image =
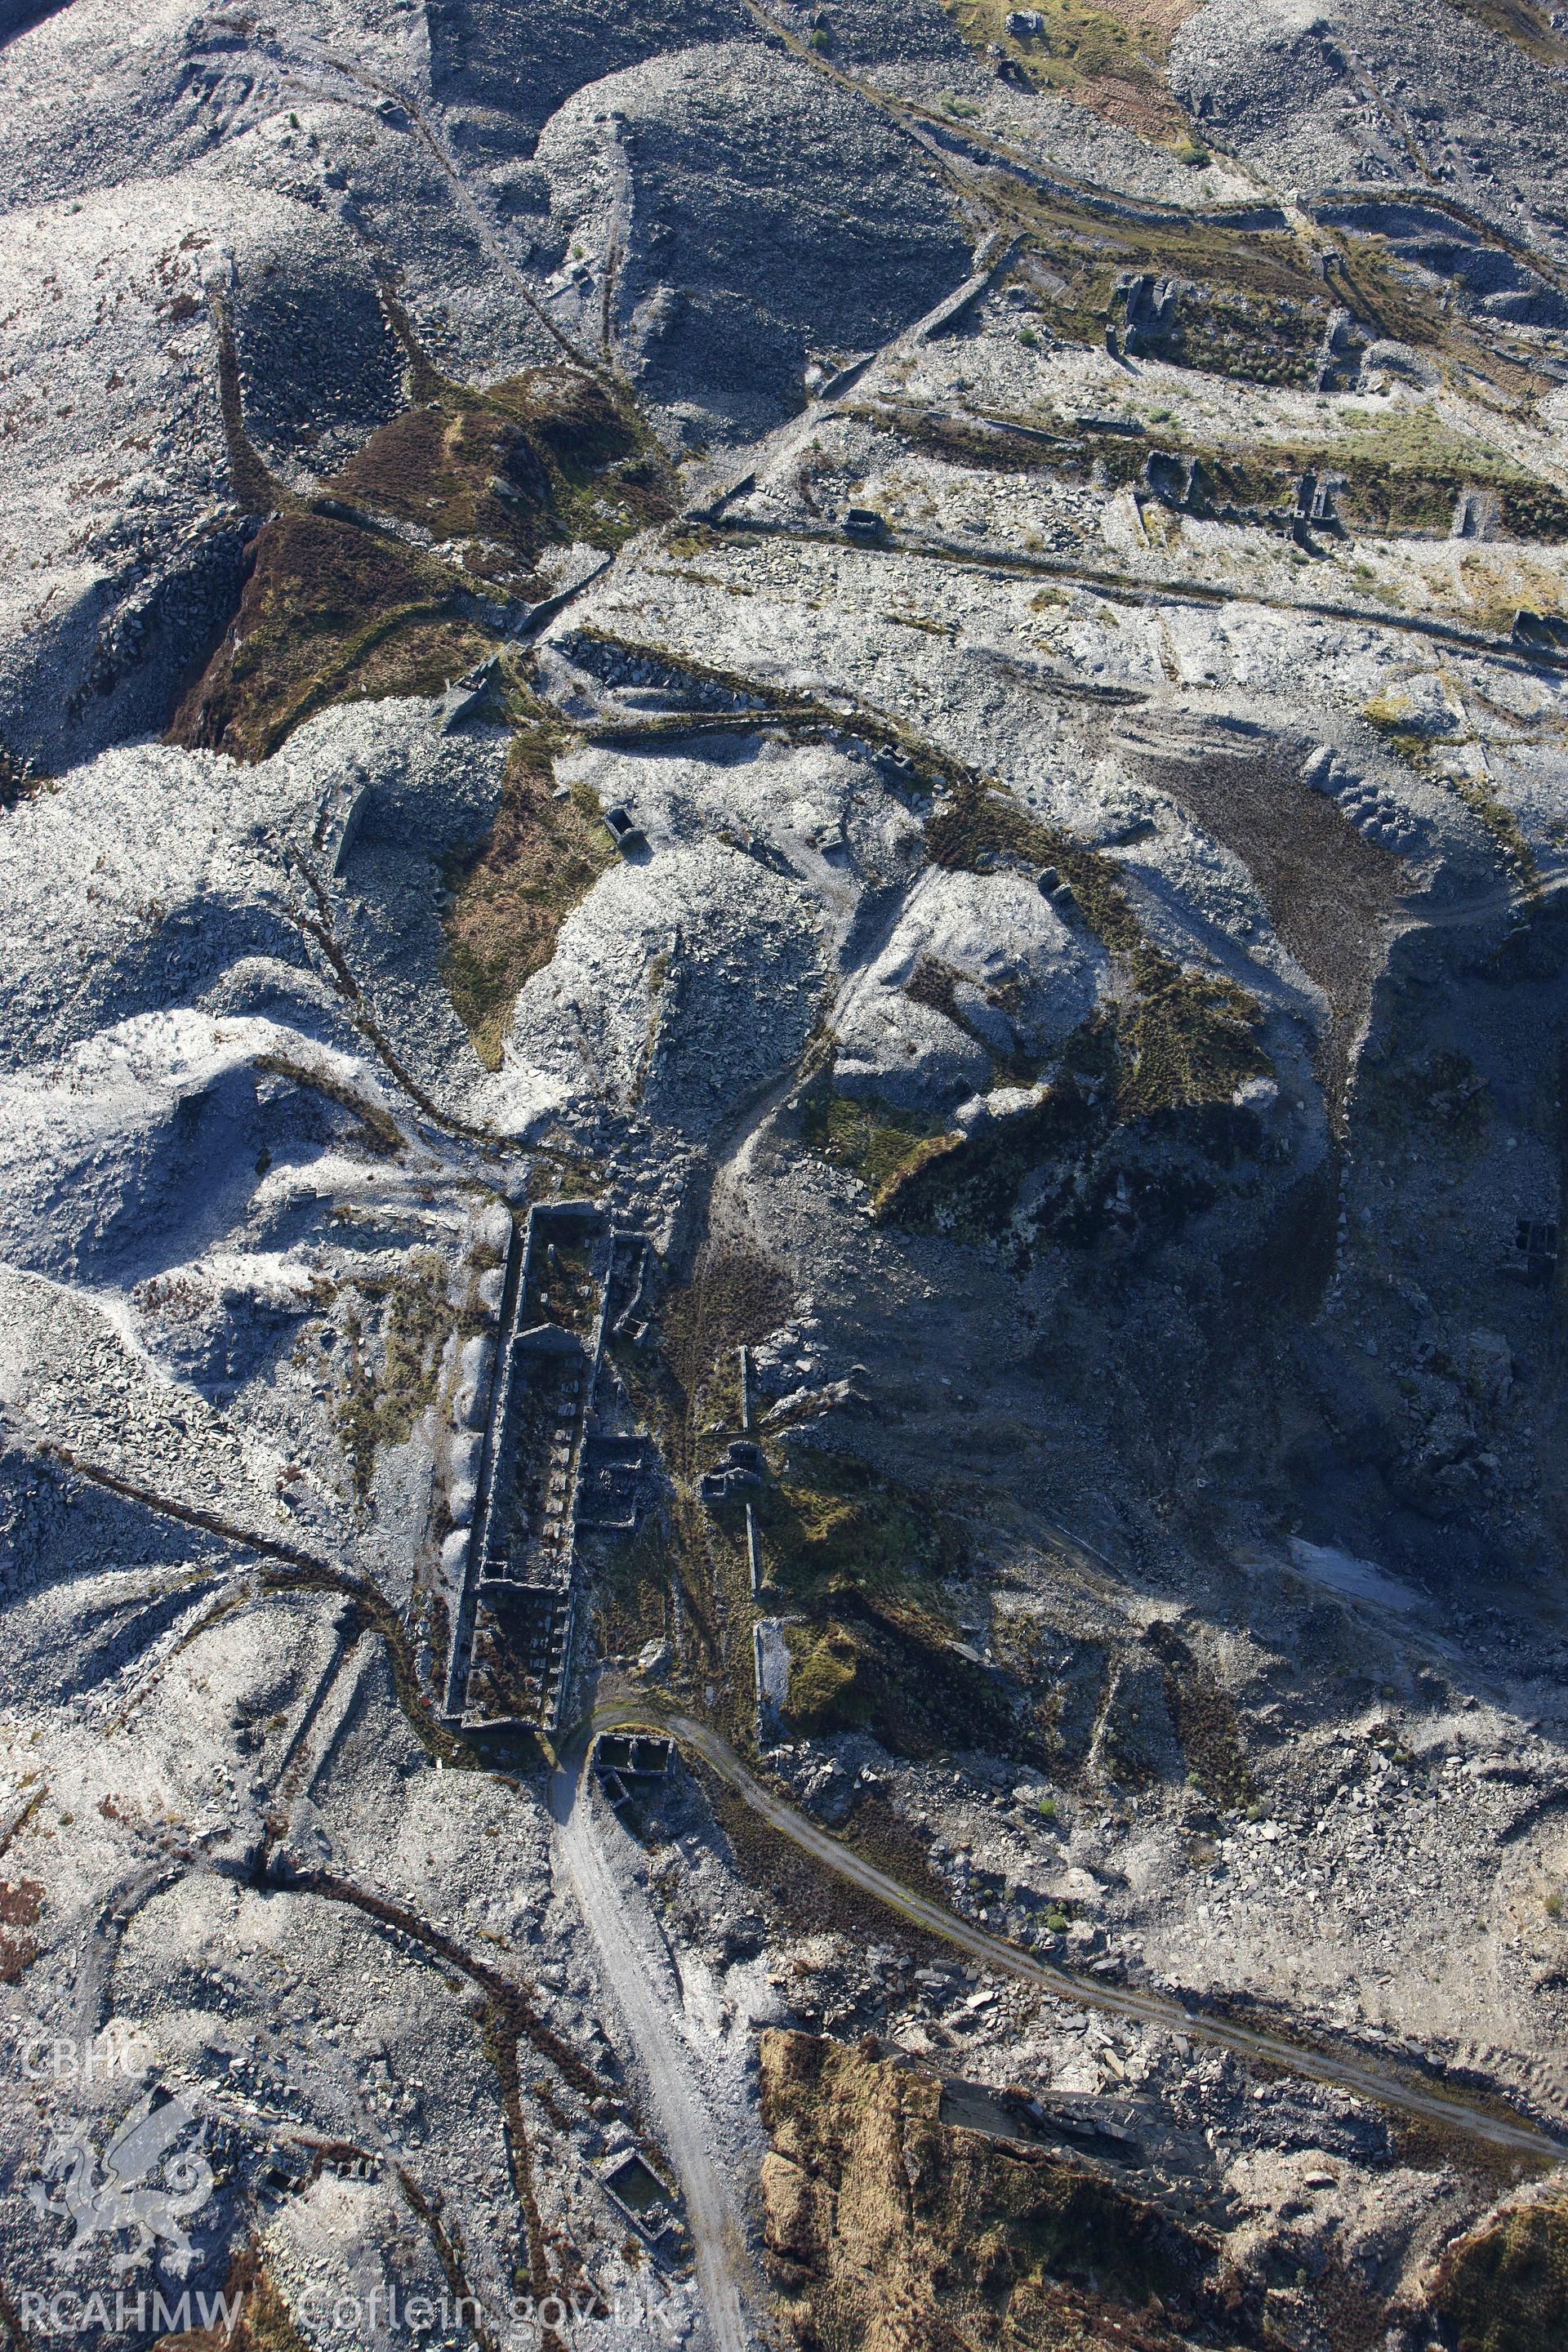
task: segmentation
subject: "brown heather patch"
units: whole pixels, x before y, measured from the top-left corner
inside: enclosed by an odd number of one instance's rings
[[[232,2310],[237,2303],[237,2315],[231,2330],[216,2316],[211,2326],[164,2335],[155,2340],[151,2352],[308,2352],[308,2345],[254,2241],[236,2253],[222,2291]],[[169,2303],[178,2301],[173,2287],[166,2292]]]
[[[436,693],[490,649],[506,627],[506,610],[548,593],[537,563],[546,547],[580,540],[609,550],[671,509],[668,467],[637,415],[597,383],[566,368],[540,368],[479,393],[417,371],[420,403],[382,426],[312,499],[295,497],[267,474],[245,436],[233,367],[224,374],[225,415],[236,470],[254,510],[268,509],[233,625],[174,716],[170,740],[254,761],[268,757],[306,717],[341,699]]]
[[[1170,2352],[1191,2337],[1225,2349],[1265,2342],[1256,2304],[1209,2234],[1159,2210],[1084,2165],[941,2122],[940,2081],[858,2047],[803,2033],[766,2032],[760,2042],[762,2115],[770,2143],[762,2175],[765,2247],[782,2317],[795,2345],[847,2352]]]
[[[1110,121],[1153,142],[1174,145],[1191,138],[1190,121],[1169,88],[1164,70],[1173,34],[1194,9],[1198,0],[1034,0],[1046,22],[1041,36],[1015,36],[1005,25],[1012,0],[943,0],[961,33],[982,52],[994,44],[1004,49],[1033,86],[1073,99]]]
[[[1495,2215],[1447,2249],[1432,2293],[1432,2306],[1456,2352],[1556,2352],[1568,2339],[1568,2201],[1560,2195],[1545,2194]]]
[[[11,1930],[25,1930],[36,1925],[41,1914],[45,1891],[42,1883],[25,1877],[16,1881],[0,1880],[0,1983],[16,1985],[37,1956],[37,1941],[29,1934]]]
[[[457,896],[447,918],[447,950],[443,972],[453,1003],[487,1068],[500,1067],[504,1031],[519,991],[530,976],[551,961],[562,923],[616,857],[601,822],[596,801],[587,786],[576,786],[564,800],[554,799],[553,757],[571,739],[542,715],[518,731],[509,758],[494,824],[483,843],[458,865],[452,877]]]
[[[392,646],[404,631],[439,623],[460,634],[464,661],[489,641],[480,631],[463,627],[453,581],[435,561],[396,540],[302,507],[277,515],[260,532],[235,623],[204,675],[175,712],[171,739],[190,747],[221,749],[244,761],[264,760],[314,709],[363,691],[363,670],[374,659],[381,691],[419,691],[417,657],[406,680],[399,675]]]

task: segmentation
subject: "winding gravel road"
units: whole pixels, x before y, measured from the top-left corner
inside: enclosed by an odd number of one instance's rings
[[[661,1731],[698,1755],[771,1827],[833,1871],[923,1930],[963,1950],[983,1963],[1087,2008],[1154,2023],[1241,2057],[1258,2059],[1300,2077],[1335,2085],[1372,2102],[1479,2138],[1499,2148],[1560,2162],[1568,2157],[1568,2146],[1535,2126],[1475,2101],[1431,2088],[1419,2079],[1187,2009],[1179,2000],[1152,1991],[1078,1978],[1050,1962],[994,1937],[920,1895],[821,1830],[754,1778],[723,1739],[704,1724],[645,1699],[601,1702],[592,1717],[592,1729],[646,1727]]]

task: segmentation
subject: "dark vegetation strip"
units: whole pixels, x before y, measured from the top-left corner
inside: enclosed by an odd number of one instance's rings
[[[1561,291],[1568,292],[1568,272],[1540,247],[1529,244],[1444,190],[1426,183],[1414,186],[1384,183],[1330,186],[1321,191],[1309,209],[1315,221],[1340,205],[1363,207],[1373,205],[1396,208],[1406,205],[1441,214],[1468,229],[1479,241],[1505,253],[1548,280]],[[1568,66],[1567,47],[1559,56],[1558,63]],[[1451,5],[1464,6],[1467,0],[1450,0]]]
[[[845,70],[754,0],[742,0],[742,5],[767,37],[828,79],[885,114],[941,166],[948,163],[944,150],[963,153],[967,159],[990,167],[1001,165],[1054,198],[1074,201],[1109,219],[1177,225],[1191,222],[1192,213],[1153,199],[1114,194],[1066,174],[1047,171],[1001,139]],[[1256,217],[1260,208],[1229,205],[1199,216],[1225,223]],[[973,193],[969,180],[953,175],[956,184],[966,194]],[[1276,205],[1263,207],[1271,220],[1282,219]]]
[[[1184,513],[1288,534],[1294,523],[1300,479],[1305,471],[1335,476],[1337,513],[1353,532],[1447,541],[1457,503],[1467,489],[1489,489],[1497,493],[1502,538],[1556,544],[1568,538],[1568,496],[1482,438],[1449,428],[1428,405],[1360,425],[1342,416],[1328,432],[1260,441],[1246,452],[1184,436],[1179,426],[1132,419],[1120,431],[1114,420],[1054,419],[1052,431],[1011,415],[929,407],[872,396],[844,405],[842,413],[892,433],[907,446],[973,467],[1047,474],[1052,478],[1088,481],[1099,471],[1111,488],[1143,490],[1156,464],[1193,460]]]
[[[335,1576],[341,1573],[311,1554],[283,1540],[244,1528],[216,1514],[175,1500],[85,1459],[66,1444],[39,1433],[20,1433],[28,1450],[54,1459],[84,1480],[169,1517],[249,1550],[306,1570]],[[345,1579],[345,1589],[355,1586],[358,1580]]]
[[[229,460],[232,483],[237,502],[250,514],[259,516],[277,511],[287,502],[289,494],[277,482],[250,439],[244,420],[237,356],[230,317],[226,304],[219,299],[213,307],[217,346],[220,410]]]
[[[1303,254],[1287,217],[1276,204],[1188,208],[1105,190],[1047,169],[998,138],[849,73],[753,0],[742,2],[770,40],[889,117],[937,167],[962,197],[999,223],[1025,233],[1035,248],[1058,265],[1068,246],[1078,267],[1089,262],[1100,288],[1093,321],[1081,320],[1075,340],[1097,341],[1123,268],[1192,276],[1201,298],[1189,325],[1199,341],[1213,341],[1214,281],[1223,289],[1250,289],[1285,298],[1300,315],[1296,327],[1326,328],[1331,305],[1348,298],[1352,312],[1377,334],[1431,347],[1459,348],[1482,374],[1521,384],[1531,381],[1528,370],[1499,360],[1425,294],[1401,280],[1380,242],[1368,236],[1351,248],[1324,221],[1323,276]],[[1437,205],[1480,238],[1561,286],[1565,282],[1548,259],[1481,216],[1423,185],[1415,198]],[[1518,39],[1521,25],[1541,26],[1524,0],[1455,0]],[[1233,373],[1223,334],[1210,358]],[[1268,381],[1272,352],[1257,354]],[[1308,364],[1304,343],[1298,373]]]
[[[491,647],[532,627],[555,599],[538,564],[546,547],[589,538],[610,553],[637,530],[673,511],[675,485],[668,461],[626,390],[595,375],[542,366],[479,389],[442,376],[421,351],[405,313],[384,285],[382,298],[407,358],[413,404],[379,428],[313,495],[296,495],[271,476],[245,431],[237,357],[226,313],[218,316],[220,394],[237,497],[265,520],[255,539],[233,624],[171,721],[172,740],[252,761],[268,756],[310,714],[350,695],[433,694]]]
[[[501,2352],[498,2340],[487,2324],[479,2299],[474,2296],[457,2246],[441,2221],[437,2202],[426,2195],[406,2168],[398,2164],[395,2172],[403,2199],[422,2224],[434,2247],[459,2315],[459,2326],[466,2330],[482,2352]]]
[[[500,2087],[509,2172],[523,2224],[525,2257],[531,2288],[537,2300],[548,2292],[549,2274],[544,2257],[544,2230],[534,2185],[530,2140],[521,2105],[521,2085],[518,2057],[518,2030],[509,2010],[494,1999],[487,2004],[480,2034]]]
[[[414,124],[416,135],[457,194],[459,204],[481,240],[507,270],[525,304],[571,364],[587,375],[602,381],[605,372],[564,332],[535,296],[525,277],[492,233],[470,198],[464,182],[421,106],[406,92],[369,70],[365,66],[322,48],[321,58],[346,79],[389,99]]]
[[[320,911],[316,918],[297,910],[294,919],[300,929],[313,940],[326,960],[335,986],[350,1010],[354,1024],[400,1087],[434,1127],[474,1143],[491,1154],[508,1150],[508,1141],[494,1130],[478,1126],[442,1108],[413,1075],[389,1042],[331,930],[331,906],[321,883],[308,866],[300,866]]]
[[[520,1985],[467,1950],[443,1931],[405,1906],[328,1871],[289,1871],[277,1883],[353,1907],[413,1941],[480,1988],[503,2014],[586,2100],[614,2095],[609,2086],[542,2019]]]
[[[445,877],[454,896],[444,921],[447,942],[441,975],[480,1061],[488,1069],[500,1069],[507,1024],[522,985],[552,960],[562,924],[616,858],[595,793],[581,781],[557,800],[554,781],[556,758],[582,739],[531,695],[520,714],[504,769],[493,823],[481,843],[449,858]]]

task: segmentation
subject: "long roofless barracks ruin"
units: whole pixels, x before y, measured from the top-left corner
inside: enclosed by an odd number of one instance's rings
[[[570,1681],[581,1590],[580,1538],[584,1533],[629,1529],[635,1523],[647,1444],[640,1435],[617,1430],[613,1373],[605,1362],[607,1338],[637,1333],[648,1243],[642,1234],[617,1230],[591,1201],[535,1203],[512,1241],[501,1314],[504,1339],[497,1365],[461,1592],[453,1622],[446,1695],[447,1717],[468,1729],[558,1728]]]

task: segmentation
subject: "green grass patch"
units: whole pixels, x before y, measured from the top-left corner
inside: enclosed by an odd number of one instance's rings
[[[1117,1018],[1117,1109],[1120,1118],[1129,1121],[1171,1108],[1198,1108],[1226,1104],[1246,1080],[1264,1075],[1271,1066],[1257,1037],[1262,1016],[1257,1001],[1226,976],[1184,970],[1161,950],[1145,945],[1134,950],[1130,961],[1136,994]]]
[[[1310,383],[1331,310],[1337,301],[1289,232],[1240,230],[1225,222],[1176,216],[1112,217],[1057,190],[1047,194],[1016,184],[1008,186],[1000,207],[1027,242],[1012,275],[1029,290],[1052,332],[1069,340],[1098,344],[1108,324],[1125,325],[1127,274],[1175,279],[1173,301],[1160,332],[1142,329],[1138,348],[1149,356],[1250,382]]]
[[[1211,1674],[1171,1626],[1155,1627],[1151,1637],[1163,1655],[1163,1686],[1167,1710],[1194,1785],[1216,1803],[1245,1807],[1256,1801],[1257,1787],[1244,1745],[1239,1719],[1232,1702]]]
[[[1012,276],[1029,289],[1053,332],[1070,340],[1099,344],[1108,323],[1123,320],[1126,308],[1117,282],[1130,273],[1177,280],[1174,309],[1163,337],[1140,341],[1146,354],[1245,381],[1310,384],[1331,310],[1347,307],[1374,337],[1394,339],[1429,352],[1443,365],[1471,371],[1515,401],[1539,395],[1547,381],[1490,346],[1479,326],[1449,302],[1446,289],[1425,282],[1403,266],[1382,237],[1348,228],[1321,231],[1321,250],[1313,252],[1289,230],[1244,228],[1223,217],[1182,216],[1151,207],[1142,217],[1113,216],[1062,190],[1038,191],[996,179],[990,189],[994,216],[1026,240]]]
[[[866,1729],[894,1753],[919,1758],[963,1748],[982,1747],[1037,1761],[1003,1685],[981,1667],[954,1653],[945,1621],[909,1608],[867,1602],[856,1610],[785,1624],[791,1668],[785,1712],[794,1729],[811,1738],[850,1729]]]
[[[358,1276],[355,1286],[367,1301],[382,1305],[378,1368],[363,1322],[356,1312],[347,1318],[342,1385],[336,1402],[337,1430],[362,1501],[368,1494],[377,1452],[405,1442],[417,1420],[434,1400],[440,1362],[447,1340],[455,1331],[468,1337],[486,1327],[483,1310],[454,1302],[448,1292],[447,1262],[435,1249],[412,1252],[405,1268],[391,1276]]]
[[[850,1172],[870,1190],[874,1203],[880,1208],[912,1171],[952,1148],[955,1138],[939,1123],[881,1101],[853,1097],[836,1092],[826,1081],[819,1081],[802,1100],[801,1134],[807,1150]]]
[[[553,760],[573,738],[540,706],[533,706],[512,740],[494,823],[483,841],[451,861],[447,879],[456,896],[444,921],[447,941],[442,972],[453,1003],[486,1067],[500,1067],[505,1030],[520,988],[552,959],[562,924],[616,857],[590,787],[580,783],[563,799],[555,799]]]
[[[939,1583],[967,1571],[968,1549],[958,1528],[932,1507],[929,1497],[916,1494],[852,1456],[802,1448],[776,1486],[764,1491],[757,1510],[769,1577],[792,1601],[822,1601],[848,1591],[900,1594],[934,1609]]]
[[[1180,0],[1037,0],[1044,24],[1041,33],[1018,35],[1009,29],[1010,0],[942,0],[960,32],[982,56],[1000,47],[1032,87],[1075,99],[1107,120],[1146,138],[1174,146],[1191,140],[1190,120],[1171,91],[1164,71],[1172,32],[1192,7]]]
[[[952,870],[985,873],[1009,862],[1039,868],[1051,865],[1072,887],[1089,926],[1110,952],[1131,953],[1143,935],[1114,864],[1060,829],[1044,823],[981,776],[967,774],[954,781],[942,807],[934,813],[925,827],[925,850],[932,864]]]
[[[1103,1146],[1116,1129],[1171,1114],[1228,1110],[1237,1089],[1272,1066],[1260,1041],[1261,1009],[1248,993],[1223,974],[1185,969],[1147,940],[1113,863],[1034,816],[984,779],[963,780],[927,825],[927,853],[939,866],[984,872],[1009,863],[1054,869],[1072,887],[1083,919],[1115,961],[1125,985],[1119,1002],[1090,1018],[1069,1040],[1040,1105],[965,1139],[946,1135],[914,1149],[910,1125],[880,1145],[874,1199],[880,1215],[966,1240],[996,1240],[1005,1232],[1026,1176],[1052,1160],[1082,1161]],[[883,1106],[856,1106],[873,1130],[892,1117]],[[846,1139],[865,1153],[868,1147],[842,1110],[837,1114]]]
[[[1554,2352],[1568,2340],[1568,2200],[1558,2193],[1512,2207],[1449,2247],[1442,2258],[1431,2300],[1448,2342],[1459,2352]]]
[[[1455,773],[1446,765],[1437,780],[1457,793],[1486,830],[1524,895],[1533,898],[1539,893],[1540,877],[1535,857],[1512,810],[1489,792],[1481,778]],[[1411,698],[1395,688],[1363,705],[1363,714],[1405,762],[1426,775],[1436,774],[1434,737],[1418,723]]]
[[[646,1517],[635,1533],[613,1544],[594,1589],[599,1649],[602,1655],[636,1654],[647,1642],[663,1640],[668,1632],[671,1576],[664,1531],[657,1518]]]
[[[954,1143],[948,1151],[913,1169],[882,1198],[881,1213],[889,1223],[976,1244],[997,1242],[1007,1234],[1024,1184],[1040,1167],[1055,1162],[1078,1166],[1088,1157],[1104,1125],[1092,1105],[1071,1083],[1053,1089],[1037,1107]]]
[[[1554,543],[1568,540],[1568,497],[1479,435],[1457,432],[1428,402],[1373,415],[1363,409],[1326,416],[1321,431],[1293,436],[1259,436],[1243,447],[1184,433],[1165,411],[1147,421],[1157,429],[1141,436],[1093,430],[1066,417],[996,419],[1049,430],[1059,436],[1050,445],[1008,436],[940,413],[900,412],[896,429],[907,444],[953,462],[992,470],[1044,472],[1065,478],[1086,479],[1096,470],[1114,488],[1142,485],[1150,451],[1198,459],[1205,495],[1212,508],[1293,511],[1300,476],[1308,469],[1343,477],[1335,505],[1347,524],[1372,533],[1447,535],[1460,494],[1471,488],[1496,492],[1502,532],[1516,541]],[[1240,305],[1217,296],[1196,306],[1202,334],[1187,327],[1159,354],[1173,361],[1258,382],[1306,383],[1314,372],[1323,320],[1291,302]]]
[[[1365,411],[1341,411],[1342,424],[1319,437],[1257,444],[1246,454],[1198,450],[1210,475],[1215,503],[1281,504],[1293,495],[1294,481],[1304,468],[1343,474],[1346,483],[1336,502],[1349,522],[1383,533],[1447,533],[1458,497],[1468,487],[1497,491],[1502,529],[1510,538],[1553,541],[1568,538],[1568,499],[1485,439],[1450,427],[1431,402],[1393,407],[1375,416]]]
[[[1447,780],[1492,837],[1523,892],[1530,897],[1539,896],[1540,877],[1534,856],[1511,809],[1488,791],[1479,779],[1455,776]]]
[[[1046,1097],[1036,1108],[966,1138],[935,1119],[878,1099],[844,1096],[822,1076],[802,1099],[801,1133],[806,1148],[854,1173],[870,1191],[876,1213],[890,1221],[976,1243],[1004,1237],[1027,1176],[1052,1160],[1084,1163],[1119,1127],[1172,1113],[1228,1111],[1237,1087],[1271,1066],[1259,1041],[1262,1015],[1255,1000],[1224,975],[1185,970],[1147,940],[1112,862],[1031,814],[981,777],[948,775],[949,796],[926,826],[926,846],[933,865],[983,873],[1009,863],[1054,869],[1073,887],[1083,919],[1120,964],[1126,984],[1123,1000],[1082,1025],[1065,1048]],[[929,960],[914,975],[910,993],[953,1017],[955,975]],[[1081,1239],[1100,1227],[1080,1199],[1069,1218]],[[1015,1060],[998,1067],[1001,1075],[1026,1081],[1042,1072]]]
[[[814,1737],[850,1727],[867,1728],[898,1753],[924,1756],[958,1745],[1017,1748],[1018,1721],[1006,1685],[952,1648],[956,1630],[945,1586],[969,1570],[969,1550],[960,1529],[926,1498],[850,1456],[802,1453],[758,1501],[758,1521],[765,1569],[784,1612],[791,1663],[787,1714],[796,1728]]]
[[[349,1112],[359,1122],[365,1146],[378,1157],[395,1157],[404,1148],[404,1137],[395,1119],[381,1105],[328,1072],[280,1053],[268,1053],[257,1055],[254,1066],[258,1072],[279,1076],[331,1101]]]
[[[892,1179],[878,1198],[879,1213],[887,1222],[980,1245],[1010,1239],[1025,1252],[1040,1237],[1075,1245],[1098,1243],[1120,1211],[1112,1205],[1114,1191],[1147,1228],[1164,1227],[1213,1202],[1214,1183],[1172,1168],[1156,1177],[1122,1168],[1113,1147],[1128,1131],[1154,1124],[1186,1135],[1210,1160],[1222,1160],[1237,1140],[1233,1095],[1241,1082],[1271,1067],[1257,1038],[1259,1009],[1245,992],[1215,975],[1185,972],[1157,950],[1142,948],[1132,958],[1141,992],[1127,1003],[1093,1015],[1070,1039],[1048,1089],[1036,1106],[933,1150]],[[1014,1228],[1025,1185],[1044,1172],[1050,1180],[1030,1208],[1027,1234]]]

